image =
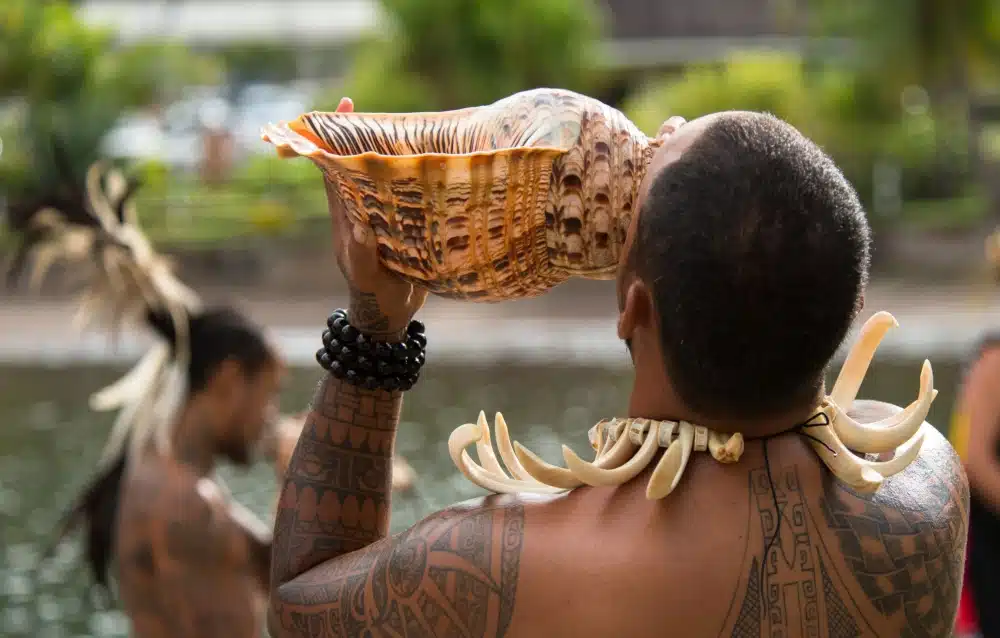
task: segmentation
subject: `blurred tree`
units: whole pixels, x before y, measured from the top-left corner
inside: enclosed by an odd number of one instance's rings
[[[44,196],[64,178],[55,168],[51,142],[57,138],[67,153],[73,173],[81,178],[88,165],[98,159],[101,140],[125,111],[171,97],[164,91],[192,83],[217,83],[222,77],[222,68],[212,60],[191,53],[186,47],[168,43],[149,43],[117,47],[109,30],[87,26],[76,17],[74,6],[62,0],[3,0],[0,4],[0,101],[15,104],[5,125],[4,162],[0,163],[0,189],[12,200]]]
[[[980,129],[974,119],[974,96],[979,88],[1000,79],[1000,3],[996,0],[963,0],[956,2],[937,0],[821,0],[809,6],[814,12],[816,32],[823,35],[842,35],[852,38],[859,47],[860,71],[876,77],[886,97],[912,110],[915,105],[907,103],[907,96],[915,95],[914,86],[927,91],[927,104],[934,120],[942,125],[937,127],[934,147],[937,160],[937,182],[943,195],[962,187],[970,172],[978,172],[980,160],[977,135],[969,132]],[[956,135],[958,139],[966,145],[956,149]]]
[[[279,81],[298,76],[298,62],[296,50],[292,47],[281,44],[253,41],[245,41],[227,45],[217,53],[226,66],[230,82],[234,85],[238,86],[255,81]]]
[[[360,45],[345,87],[324,99],[321,108],[333,108],[341,95],[351,96],[361,110],[395,112],[450,109],[486,104],[521,90],[546,86],[586,91],[597,81],[595,57],[603,19],[594,0],[381,0],[388,22],[385,34]]]
[[[771,52],[737,52],[721,63],[696,65],[687,68],[679,76],[656,79],[638,90],[623,106],[624,112],[647,133],[654,134],[666,114],[676,114],[691,119],[707,113],[728,110],[748,110],[769,112],[791,123],[833,155],[865,200],[872,201],[875,188],[872,167],[886,159],[903,168],[904,195],[919,196],[921,177],[933,160],[933,135],[938,123],[925,115],[919,117],[905,114],[896,103],[885,100],[881,85],[871,77],[842,68],[816,67],[794,54]]]
[[[924,86],[939,99],[945,99],[957,92],[963,99],[970,88],[996,79],[1000,71],[1000,4],[995,0],[963,0],[956,2],[933,0],[819,0],[810,6],[814,13],[814,29],[823,36],[840,35],[852,38],[862,49],[860,58],[868,69],[882,76],[888,90],[898,90],[910,84]]]

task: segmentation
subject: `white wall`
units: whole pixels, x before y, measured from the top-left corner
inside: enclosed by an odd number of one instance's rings
[[[170,36],[195,45],[215,45],[245,40],[283,42],[291,46],[346,43],[354,40],[375,28],[380,18],[377,3],[372,0],[167,0],[83,0],[78,9],[80,17],[87,23],[113,27],[118,31],[123,41],[132,42],[153,37]]]

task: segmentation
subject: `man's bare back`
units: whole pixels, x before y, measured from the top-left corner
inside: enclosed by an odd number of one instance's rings
[[[218,487],[206,489],[206,485],[214,485],[190,468],[172,459],[152,455],[129,472],[123,481],[116,547],[119,588],[124,610],[132,621],[133,635],[144,638],[175,637],[254,637],[259,635],[262,609],[265,602],[270,545],[234,524],[231,505]],[[266,529],[256,530],[263,537]]]
[[[337,572],[321,579],[330,604],[316,605],[305,599],[311,586],[301,578],[281,593],[311,629],[309,636],[365,635],[361,628],[370,628],[375,636],[630,636],[752,637],[949,636],[957,607],[965,549],[969,487],[951,445],[927,423],[927,439],[919,458],[901,474],[888,479],[876,495],[859,495],[833,478],[801,435],[787,434],[767,442],[769,464],[764,463],[761,441],[751,441],[739,463],[723,466],[706,457],[693,457],[683,479],[684,487],[667,499],[651,502],[644,497],[646,474],[619,488],[580,488],[559,497],[492,497],[446,509],[402,534],[345,557]],[[859,401],[854,417],[870,422],[899,410],[895,406]],[[781,510],[780,540],[770,542]]]

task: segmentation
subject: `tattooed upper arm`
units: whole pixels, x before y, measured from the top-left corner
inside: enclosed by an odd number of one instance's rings
[[[823,517],[838,541],[832,547],[840,550],[865,599],[885,618],[899,620],[904,636],[916,638],[950,635],[959,601],[964,565],[969,505],[968,483],[957,454],[939,434],[933,433],[917,460],[901,474],[887,480],[875,495],[858,494],[832,479],[826,482],[822,501]]]
[[[512,619],[524,533],[524,507],[515,504],[506,506],[456,507],[436,514],[407,531],[321,565],[284,584],[276,590],[271,630],[274,636],[318,637],[339,636],[376,635],[425,636],[504,636]]]

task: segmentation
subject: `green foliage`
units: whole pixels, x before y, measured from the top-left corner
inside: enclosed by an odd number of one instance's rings
[[[709,113],[727,110],[748,110],[769,112],[789,122],[819,144],[834,157],[865,200],[870,200],[874,189],[873,168],[877,162],[887,162],[899,166],[903,174],[903,196],[935,196],[932,179],[936,140],[942,125],[926,114],[906,115],[898,105],[887,100],[881,86],[867,76],[836,68],[809,68],[797,55],[777,53],[736,53],[721,64],[692,66],[679,76],[654,81],[637,92],[622,108],[643,131],[652,135],[667,116],[677,114],[690,119]],[[955,156],[960,157],[960,148],[955,148]],[[951,132],[959,141],[961,136]]]
[[[170,92],[191,83],[216,83],[222,79],[222,68],[212,60],[196,55],[183,46],[166,43],[150,43],[117,47],[108,31],[86,25],[76,17],[74,7],[66,1],[6,0],[0,3],[0,101],[13,98],[21,104],[6,124],[4,169],[0,176],[0,188],[15,198],[37,194],[53,187],[62,177],[56,172],[52,157],[52,141],[57,138],[66,150],[75,174],[79,176],[99,157],[99,143],[121,115],[130,109],[173,97]]]
[[[601,32],[601,16],[594,0],[382,0],[383,8],[390,20],[385,36],[368,41],[357,50],[354,63],[343,90],[322,100],[320,107],[333,109],[341,95],[349,95],[362,110],[396,112],[451,109],[486,104],[524,89],[549,86],[585,91],[594,83],[596,45]]]
[[[884,86],[896,90],[908,84],[919,84],[933,90],[969,81],[974,85],[997,76],[1000,54],[1000,4],[994,0],[963,0],[959,2],[942,2],[938,0],[856,0],[846,3],[841,0],[818,0],[810,5],[815,31],[822,35],[838,35],[852,38],[868,70],[881,76]]]
[[[143,226],[154,241],[170,244],[185,244],[219,242],[255,236],[304,237],[317,219],[325,221],[328,214],[325,190],[320,172],[310,161],[294,161],[271,156],[260,156],[250,159],[227,183],[220,185],[205,185],[195,178],[168,178],[166,168],[160,163],[148,162],[136,167],[144,186],[137,192],[136,203]]]
[[[229,73],[231,80],[237,84],[254,80],[277,79],[286,79],[298,75],[297,51],[292,47],[266,42],[247,41],[228,45],[218,53]]]

